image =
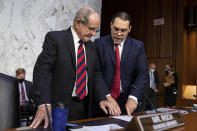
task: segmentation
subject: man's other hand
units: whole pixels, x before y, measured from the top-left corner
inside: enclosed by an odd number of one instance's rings
[[[45,121],[44,128],[47,128],[49,124],[47,113],[45,105],[41,105],[39,106],[34,119],[30,126],[30,128],[37,128],[44,119]],[[50,117],[51,120],[51,105],[47,105],[49,111]]]
[[[135,100],[131,98],[128,98],[127,102],[126,102],[125,106],[128,116],[132,116],[131,115],[136,108],[137,108],[137,104]]]
[[[20,106],[24,106],[25,102],[24,101],[20,101]]]

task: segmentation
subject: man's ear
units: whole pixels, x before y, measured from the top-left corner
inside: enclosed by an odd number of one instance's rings
[[[75,28],[79,28],[80,26],[81,21],[79,19],[75,19],[74,22],[74,24]]]
[[[112,22],[110,22],[110,28],[112,28]]]
[[[130,24],[129,29],[129,33],[131,31],[132,27]]]

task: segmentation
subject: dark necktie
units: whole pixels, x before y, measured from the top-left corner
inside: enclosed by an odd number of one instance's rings
[[[86,94],[86,67],[85,58],[85,54],[83,46],[83,42],[80,40],[79,42],[80,46],[78,47],[77,58],[77,74],[76,89],[76,93],[81,100],[83,99]]]
[[[22,101],[25,101],[25,92],[22,82],[21,84],[21,93]]]
[[[112,97],[115,99],[120,95],[120,57],[118,45],[115,46],[116,49],[115,50],[116,58],[115,73],[112,85],[111,92]]]

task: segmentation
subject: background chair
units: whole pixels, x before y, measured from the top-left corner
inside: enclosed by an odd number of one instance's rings
[[[4,74],[0,73],[0,130],[4,129],[13,128],[19,127],[20,121],[20,117],[19,100],[19,93],[17,88],[16,85],[17,80],[14,77],[8,76]]]

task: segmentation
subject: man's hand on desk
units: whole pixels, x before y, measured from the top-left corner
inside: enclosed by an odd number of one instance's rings
[[[107,100],[114,106],[115,110],[115,114],[113,115],[118,116],[122,113],[121,112],[120,107],[119,106],[115,99],[110,95],[108,97],[107,95]]]
[[[47,114],[45,105],[41,105],[39,106],[34,119],[31,125],[30,124],[30,128],[37,128],[44,119],[45,121],[44,128],[47,128],[49,124]],[[47,105],[50,115],[51,118],[51,105]]]
[[[25,102],[24,101],[20,101],[20,106],[24,106],[25,104]]]
[[[132,116],[131,115],[136,108],[137,108],[137,104],[135,100],[131,98],[128,98],[127,102],[126,102],[125,106],[128,116]]]
[[[116,112],[115,108],[112,104],[107,101],[101,101],[99,104],[100,108],[104,111],[105,114],[114,115],[116,114]],[[108,109],[108,110],[107,111],[107,109]]]

